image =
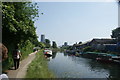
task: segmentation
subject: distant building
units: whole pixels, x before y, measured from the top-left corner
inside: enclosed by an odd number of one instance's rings
[[[113,43],[113,39],[106,39],[102,38],[104,39],[93,39],[90,43],[90,45],[95,44],[112,44]]]
[[[41,42],[45,42],[45,35],[42,34],[41,37]]]
[[[120,49],[119,42],[118,44],[114,43],[114,39],[106,39],[102,38],[104,39],[95,39],[91,40],[88,44],[88,46],[90,46],[94,49],[103,51],[112,52],[120,52],[119,47]]]
[[[98,49],[103,50],[104,48],[104,44],[113,44],[113,39],[106,39],[102,38],[104,39],[93,39],[84,43],[80,44],[73,45],[76,46],[74,47],[81,49],[85,47],[90,46],[94,49]]]
[[[94,49],[96,49],[103,50],[105,46],[103,45],[108,44],[113,44],[113,39],[106,39],[102,38],[104,39],[94,39],[89,42],[89,46],[90,46]]]
[[[88,46],[92,46],[90,47],[95,50],[99,50],[105,52],[116,52],[120,53],[120,43],[116,43],[118,44],[114,43],[114,39],[107,39],[103,38],[101,39],[93,39],[84,43],[80,44],[75,44],[73,45],[74,49],[82,49]]]

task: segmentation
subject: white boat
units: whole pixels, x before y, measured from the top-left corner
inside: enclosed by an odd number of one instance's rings
[[[47,55],[52,55],[52,50],[50,50],[46,49],[45,51],[44,49],[44,54]]]

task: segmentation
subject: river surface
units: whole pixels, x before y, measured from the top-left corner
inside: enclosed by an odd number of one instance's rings
[[[120,66],[115,64],[109,64],[101,63],[91,59],[81,57],[77,57],[73,55],[68,55],[67,53],[57,52],[58,53],[53,53],[53,54],[52,58],[48,61],[48,66],[51,71],[55,74],[57,78],[120,78]]]

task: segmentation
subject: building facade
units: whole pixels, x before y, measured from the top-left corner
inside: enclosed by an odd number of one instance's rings
[[[43,42],[44,44],[45,40],[45,35],[42,34],[41,37],[41,42]]]

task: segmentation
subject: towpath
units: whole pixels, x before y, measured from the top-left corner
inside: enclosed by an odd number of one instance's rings
[[[16,70],[8,70],[8,74],[7,74],[9,78],[24,78],[26,74],[28,66],[35,57],[35,54],[38,52],[34,52],[34,53],[29,54],[29,56],[25,59],[20,62],[20,65],[18,69]]]

